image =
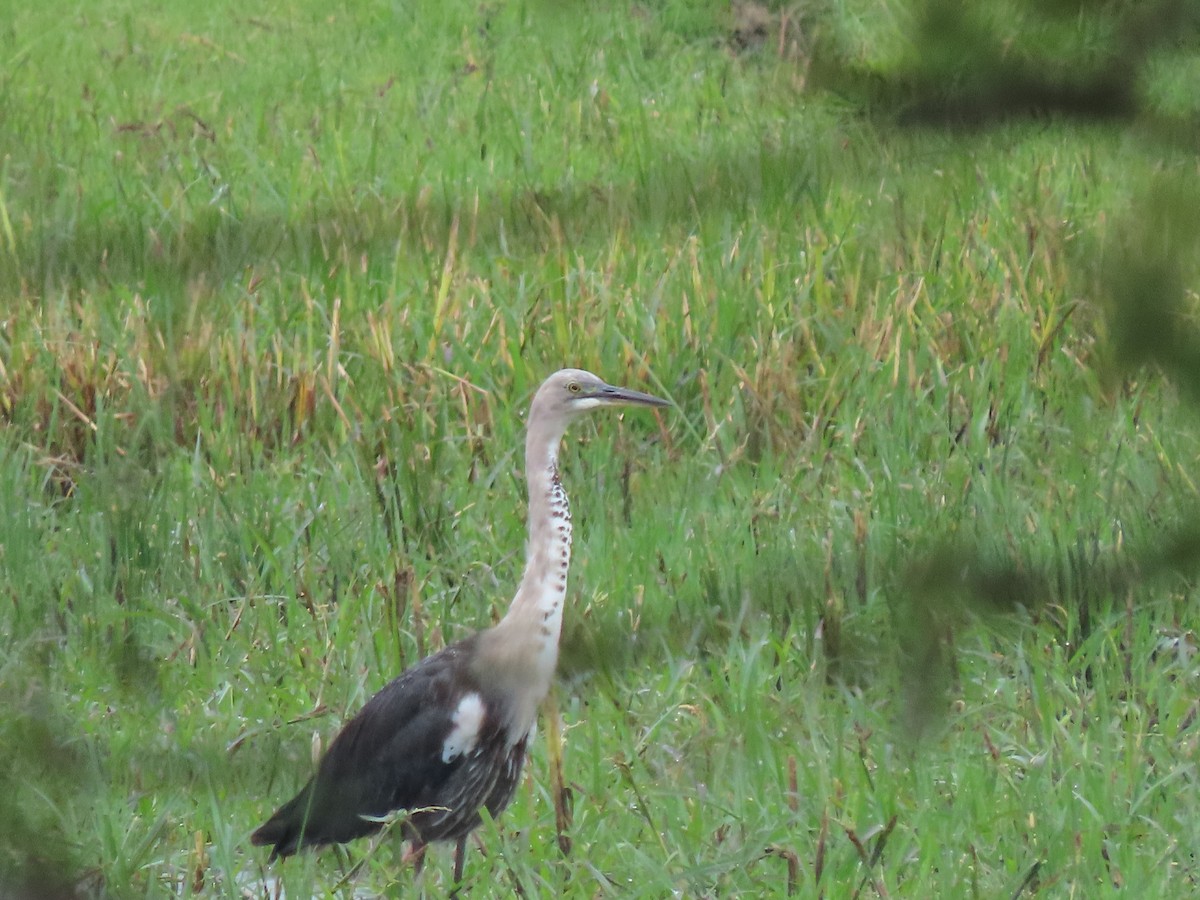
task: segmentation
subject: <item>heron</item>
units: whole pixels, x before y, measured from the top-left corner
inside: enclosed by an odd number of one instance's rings
[[[462,879],[467,837],[481,823],[481,809],[495,819],[509,803],[520,779],[540,704],[548,693],[556,667],[572,542],[571,515],[558,467],[558,452],[567,427],[590,410],[623,406],[664,407],[669,402],[646,393],[608,384],[591,372],[567,368],[550,375],[537,390],[528,413],[525,448],[528,495],[528,536],[524,572],[507,612],[497,624],[450,645],[410,667],[375,694],[337,734],[305,787],[251,835],[252,844],[273,846],[268,863],[306,848],[345,842],[377,832],[387,820],[397,821],[418,870],[428,843],[456,841],[453,878],[456,886]]]

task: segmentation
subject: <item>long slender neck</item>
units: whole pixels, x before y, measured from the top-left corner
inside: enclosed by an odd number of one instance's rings
[[[550,676],[556,663],[572,540],[572,528],[568,499],[559,477],[557,461],[561,432],[530,429],[526,441],[526,474],[528,486],[528,537],[526,567],[518,589],[503,622],[529,629],[550,655]]]
[[[526,473],[528,485],[528,537],[526,567],[514,598],[503,620],[480,637],[479,674],[502,689],[509,702],[505,713],[514,741],[529,730],[536,719],[537,708],[548,691],[556,668],[571,549],[572,529],[568,500],[558,475],[557,458],[563,428],[546,428],[531,426],[526,441]]]

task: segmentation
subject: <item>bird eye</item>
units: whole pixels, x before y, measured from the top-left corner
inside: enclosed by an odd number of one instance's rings
[[[567,387],[569,392],[574,394],[578,394],[581,390],[581,386],[577,381],[573,381],[568,383]]]

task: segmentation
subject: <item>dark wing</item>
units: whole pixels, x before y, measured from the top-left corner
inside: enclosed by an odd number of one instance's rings
[[[252,844],[274,844],[273,857],[290,855],[302,847],[346,841],[377,831],[381,824],[364,817],[380,818],[400,809],[414,810],[437,805],[446,785],[469,759],[467,754],[443,761],[444,742],[454,727],[453,716],[463,695],[481,690],[467,663],[474,650],[474,635],[423,660],[381,689],[339,733],[320,762],[317,773],[304,789],[251,836]]]

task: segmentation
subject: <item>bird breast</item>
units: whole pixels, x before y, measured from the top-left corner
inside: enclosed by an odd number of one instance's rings
[[[480,636],[480,652],[472,662],[473,674],[480,684],[486,685],[491,711],[500,723],[507,741],[511,745],[524,738],[535,723],[538,707],[548,692],[557,658],[557,640],[550,640],[542,636],[537,625],[509,619]]]

